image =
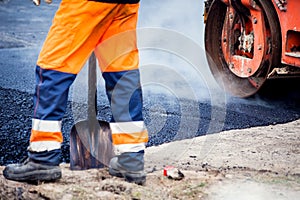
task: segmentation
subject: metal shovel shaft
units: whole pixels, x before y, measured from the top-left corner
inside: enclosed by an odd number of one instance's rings
[[[76,123],[72,128],[70,134],[70,168],[73,170],[81,170],[93,168],[101,168],[108,164],[113,155],[113,149],[111,139],[111,131],[109,127],[109,123],[107,122],[97,120],[97,83],[96,62],[96,58],[94,52],[90,57],[88,63],[88,107],[87,120],[81,121]]]

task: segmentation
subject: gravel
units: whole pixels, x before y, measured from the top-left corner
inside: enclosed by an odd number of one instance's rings
[[[265,101],[254,99],[249,99],[245,100],[236,98],[229,98],[224,108],[216,106],[211,106],[211,102],[208,101],[198,102],[186,99],[179,99],[162,94],[146,94],[144,97],[144,117],[149,133],[149,141],[147,146],[154,146],[173,141],[185,139],[207,134],[219,132],[223,130],[238,129],[283,123],[299,119],[300,115],[300,107],[299,103],[290,103],[291,99],[287,98],[287,102],[271,100]],[[9,89],[0,87],[0,139],[1,143],[0,150],[0,165],[5,165],[11,163],[17,162],[22,158],[27,155],[26,151],[30,135],[32,109],[33,111],[32,94],[13,89]],[[86,119],[86,114],[87,106],[74,102],[68,102],[67,112],[63,120],[63,130],[64,141],[62,147],[62,162],[69,163],[69,133],[74,122]],[[98,103],[98,119],[109,121],[111,114],[108,104]]]

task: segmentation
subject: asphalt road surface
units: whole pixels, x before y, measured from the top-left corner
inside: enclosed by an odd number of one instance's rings
[[[208,82],[195,79],[186,85],[182,84],[179,79],[173,79],[168,72],[162,74],[166,82],[160,83],[157,88],[155,76],[151,81],[152,84],[145,84],[144,91],[144,113],[145,121],[149,131],[150,138],[148,146],[156,145],[186,138],[190,138],[206,134],[217,133],[223,130],[237,129],[289,122],[300,118],[300,83],[299,79],[273,81],[266,85],[261,93],[247,99],[234,98],[219,91],[211,89]],[[46,35],[59,1],[54,1],[52,5],[43,4],[38,8],[26,1],[16,0],[6,1],[0,1],[0,111],[0,166],[17,161],[26,155],[26,150],[30,134],[32,107],[32,96],[34,85],[34,69],[39,50]],[[77,89],[86,84],[86,79],[82,78],[86,75],[84,69],[71,91],[67,112],[63,121],[63,131],[64,137],[62,162],[69,162],[69,133],[72,126],[75,122],[86,118],[86,111],[85,98],[80,99]],[[110,120],[110,111],[103,89],[99,89],[98,110],[98,119]],[[185,81],[192,76],[192,72],[183,72]],[[147,3],[141,3],[141,10],[147,10]],[[166,26],[170,28],[178,26],[168,22]],[[148,69],[141,73],[155,74]],[[174,63],[181,63],[172,58],[172,68]],[[143,57],[149,54],[142,55],[141,63],[147,58]],[[140,17],[146,19],[147,13]],[[98,86],[103,86],[100,80]],[[150,6],[152,10],[155,3]],[[154,67],[161,66],[156,63]],[[198,87],[196,82],[201,82]],[[152,57],[157,58],[158,54]],[[166,56],[162,53],[161,57]],[[207,94],[202,96],[198,94]]]

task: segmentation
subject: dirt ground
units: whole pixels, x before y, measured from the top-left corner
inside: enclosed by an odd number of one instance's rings
[[[294,200],[299,199],[300,193],[300,119],[289,123],[272,125],[265,127],[257,127],[241,130],[233,130],[182,141],[178,141],[146,149],[146,161],[147,181],[144,187],[128,183],[118,178],[111,177],[106,169],[95,169],[84,171],[70,171],[67,164],[61,165],[63,172],[63,178],[55,183],[41,183],[35,185],[5,180],[2,174],[2,166],[0,174],[0,199],[106,199],[177,199],[230,200],[234,199],[245,200],[263,200],[267,199],[278,200]],[[185,177],[181,180],[175,180],[163,176],[163,168],[167,165],[171,165],[181,170]]]

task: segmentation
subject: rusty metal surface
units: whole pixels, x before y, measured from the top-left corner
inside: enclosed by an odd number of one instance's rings
[[[289,66],[284,66],[286,67],[274,68],[272,71],[268,76],[271,77],[274,75],[295,75],[300,76],[300,68],[296,68]]]
[[[224,0],[220,1],[213,1],[207,17],[207,21],[205,29],[205,43],[207,59],[212,73],[221,87],[235,96],[244,97],[250,96],[256,93],[266,81],[273,66],[278,66],[281,62],[280,58],[281,52],[281,38],[279,22],[273,5],[270,1],[256,0],[258,1],[248,0]]]
[[[248,13],[241,13],[235,9],[230,0],[228,3],[228,7],[224,26],[222,34],[223,41],[222,46],[224,57],[231,71],[236,75],[243,78],[250,77],[254,75],[260,68],[261,64],[265,58],[265,54],[266,55],[269,48],[267,41],[268,35],[268,31],[266,28],[263,13],[260,7],[248,0],[243,0],[240,6],[244,6]],[[235,37],[237,33],[240,37]]]
[[[287,10],[286,5],[287,1],[285,0],[274,0],[274,1],[276,5],[280,11],[286,11]]]
[[[280,1],[276,0],[272,0],[272,4],[273,3],[275,8],[280,22],[282,38],[282,63],[290,65],[297,67],[300,67],[300,58],[296,55],[299,55],[300,51],[300,49],[296,52],[292,50],[288,44],[290,44],[294,42],[295,41],[300,47],[300,37],[299,35],[296,39],[292,37],[288,37],[288,32],[291,31],[300,32],[300,14],[299,10],[300,6],[300,1],[298,0]],[[279,5],[278,7],[278,3],[279,1],[283,7],[284,5],[285,9],[284,11]],[[287,41],[289,40],[294,40],[292,41]]]

